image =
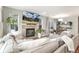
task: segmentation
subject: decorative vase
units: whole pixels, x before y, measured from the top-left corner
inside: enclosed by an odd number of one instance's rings
[[[10,33],[14,33],[16,31],[13,29],[12,28]]]
[[[41,33],[38,33],[38,38],[41,38]]]

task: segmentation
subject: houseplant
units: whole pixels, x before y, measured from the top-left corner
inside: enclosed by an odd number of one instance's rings
[[[38,33],[38,38],[41,38],[41,32],[45,31],[41,28],[38,28],[36,31],[37,35]]]
[[[15,24],[17,23],[17,19],[16,19],[13,17],[9,16],[8,18],[7,16],[6,22],[10,27],[10,29],[15,30]]]

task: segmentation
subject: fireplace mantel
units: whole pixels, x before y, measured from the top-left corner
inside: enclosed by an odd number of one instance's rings
[[[30,25],[22,24],[22,29],[31,28],[35,28],[37,26],[35,25]]]

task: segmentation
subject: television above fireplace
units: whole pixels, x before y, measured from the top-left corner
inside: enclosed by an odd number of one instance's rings
[[[33,22],[34,21],[35,22],[39,22],[40,19],[39,18],[40,15],[36,13],[28,11],[24,11],[23,14],[23,19],[24,21],[28,21]]]

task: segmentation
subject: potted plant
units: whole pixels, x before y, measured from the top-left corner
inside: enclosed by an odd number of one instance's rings
[[[9,24],[10,28],[10,29],[15,30],[15,25],[17,22],[18,21],[14,18],[10,16],[8,18],[7,16],[6,23]]]
[[[37,35],[38,33],[38,38],[41,38],[41,32],[45,31],[41,28],[38,28],[36,31]]]

